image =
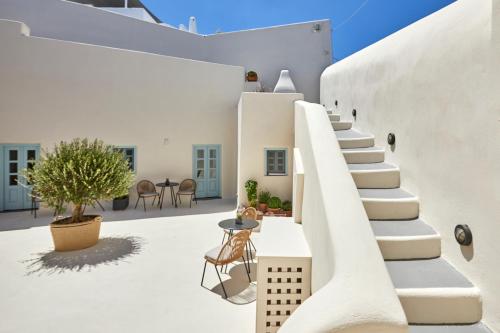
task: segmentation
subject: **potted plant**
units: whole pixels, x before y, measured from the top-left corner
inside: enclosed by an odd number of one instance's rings
[[[258,206],[260,211],[265,212],[267,211],[269,201],[271,197],[271,195],[269,191],[261,191],[258,196],[258,200],[259,204]]]
[[[92,141],[76,139],[69,143],[63,142],[56,146],[53,153],[45,152],[32,169],[25,171],[25,177],[33,181],[34,190],[44,202],[55,209],[58,214],[64,213],[64,204],[72,204],[73,208],[71,216],[58,219],[50,224],[51,233],[56,251],[68,251],[86,248],[96,244],[99,237],[100,226],[102,219],[100,215],[84,215],[84,207],[92,204],[97,200],[107,200],[126,195],[133,182],[133,173],[129,170],[129,166],[122,153],[114,151],[113,147],[105,144],[98,140]]]
[[[128,208],[129,204],[129,195],[125,195],[113,199],[112,208],[114,211],[125,210]]]
[[[283,211],[286,215],[287,217],[291,217],[292,215],[292,205],[291,201],[287,200],[282,203],[282,207],[281,207]]]
[[[254,71],[248,71],[246,75],[246,80],[249,82],[254,82],[258,81],[258,76],[256,72]]]
[[[256,204],[257,198],[257,188],[258,184],[257,181],[253,180],[254,179],[250,179],[245,182],[245,188],[249,205],[253,203],[251,202],[255,202]]]
[[[282,203],[281,202],[280,198],[276,197],[271,197],[268,204],[268,211],[274,214],[278,214],[281,210]]]

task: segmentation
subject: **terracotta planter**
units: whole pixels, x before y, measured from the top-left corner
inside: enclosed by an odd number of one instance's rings
[[[268,207],[267,212],[269,212],[273,214],[277,214],[281,212],[281,208],[269,208]]]
[[[258,75],[256,74],[247,74],[246,78],[248,82],[254,82],[258,81]]]
[[[268,207],[269,206],[265,203],[259,203],[259,207],[258,205],[260,211],[264,213],[267,211]]]
[[[286,216],[287,217],[292,217],[292,211],[283,211],[283,212]]]
[[[78,223],[60,224],[56,221],[50,224],[50,227],[55,249],[55,251],[70,251],[84,249],[92,246],[96,244],[99,238],[100,227],[102,219],[103,218],[97,215],[95,216],[84,216],[91,219]]]

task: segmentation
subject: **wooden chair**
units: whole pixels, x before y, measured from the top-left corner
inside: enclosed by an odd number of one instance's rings
[[[191,179],[185,179],[180,183],[179,188],[176,195],[179,201],[179,203],[183,203],[181,201],[181,195],[190,196],[190,209],[193,199],[197,205],[196,190],[197,185],[195,180]]]
[[[150,181],[148,180],[142,180],[136,185],[137,193],[138,197],[136,202],[135,209],[137,208],[138,203],[141,197],[143,200],[144,210],[146,213],[146,204],[145,199],[148,198],[153,197],[153,201],[152,205],[154,205],[155,200],[160,196],[156,189],[155,185]]]
[[[205,261],[201,282],[201,286],[203,286],[204,277],[206,269],[207,263],[213,264],[223,290],[226,299],[228,296],[218,270],[217,266],[221,266],[221,272],[223,266],[227,265],[236,261],[242,258],[244,263],[249,282],[251,282],[250,273],[250,264],[248,260],[249,256],[246,245],[249,239],[251,231],[247,230],[243,230],[233,236],[224,244],[214,248],[207,252],[204,257]],[[245,259],[245,250],[247,251],[246,255],[248,259]]]

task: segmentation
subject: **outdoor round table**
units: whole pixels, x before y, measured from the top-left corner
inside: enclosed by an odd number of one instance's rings
[[[227,219],[219,222],[218,224],[221,229],[229,230],[229,240],[233,235],[234,231],[248,230],[256,228],[260,224],[256,220],[248,219],[242,219],[241,222],[237,223],[238,219],[232,218],[234,219]],[[250,241],[251,243],[250,237],[246,245],[247,257],[248,259],[253,258],[251,254]],[[250,262],[248,265],[248,269],[250,272]],[[222,266],[221,271],[222,273]],[[223,241],[224,243],[224,238]],[[250,251],[250,256],[249,254]],[[227,270],[227,265],[226,268]]]
[[[162,209],[163,201],[165,193],[165,188],[168,187],[170,188],[171,200],[173,206],[175,201],[175,206],[177,206],[177,204],[174,191],[174,187],[179,186],[179,183],[170,181],[168,184],[165,182],[154,184],[158,187],[161,187],[160,196],[159,202],[158,203],[160,206],[160,210]]]

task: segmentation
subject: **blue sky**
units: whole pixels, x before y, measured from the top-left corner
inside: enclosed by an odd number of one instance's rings
[[[334,56],[335,60],[339,60],[430,14],[453,2],[453,0],[143,0],[144,4],[164,22],[177,26],[182,22],[187,26],[189,16],[197,16],[198,31],[203,34],[210,34],[220,30],[225,32],[322,19],[331,19],[334,28],[333,35]]]

